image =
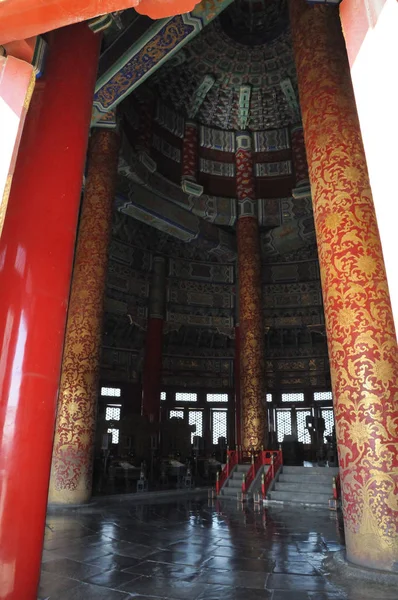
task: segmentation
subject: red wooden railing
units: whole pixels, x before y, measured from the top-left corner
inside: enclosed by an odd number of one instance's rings
[[[256,455],[252,451],[243,449],[242,446],[238,446],[236,450],[227,450],[227,461],[221,473],[217,473],[216,488],[216,495],[220,493],[221,489],[232,472],[233,468],[237,465],[242,463],[251,461],[251,466],[245,477],[243,474],[242,489],[242,493],[246,494],[259,471],[264,465],[271,465],[262,481],[262,494],[264,498],[268,488],[278,470],[282,465],[282,452],[274,450],[262,450]]]
[[[221,472],[222,473],[217,473],[216,486],[216,492],[218,496],[222,487],[227,479],[230,475],[233,469],[239,462],[239,456],[240,458],[239,450],[227,450],[227,459],[226,464]]]
[[[278,470],[282,465],[282,451],[271,450],[267,451],[261,450],[255,458],[252,453],[252,464],[242,484],[242,493],[246,494],[259,471],[264,465],[271,465],[264,477],[264,481],[262,481],[262,494],[264,498],[268,488]]]
[[[341,492],[341,487],[340,476],[339,474],[335,477],[333,477],[332,490],[333,488],[333,497],[336,502],[339,498],[340,500]]]

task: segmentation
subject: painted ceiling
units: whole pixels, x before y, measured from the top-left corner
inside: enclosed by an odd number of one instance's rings
[[[242,0],[232,4],[174,57],[158,70],[149,82],[156,94],[182,114],[188,116],[197,93],[206,78],[213,83],[203,99],[195,117],[201,124],[226,130],[241,130],[239,115],[242,86],[250,86],[250,99],[248,128],[254,131],[282,127],[295,123],[299,119],[296,76],[290,33],[286,13],[286,2],[279,0],[264,0],[256,4]],[[254,4],[258,5],[256,11],[251,10]]]
[[[214,196],[205,188],[202,197],[190,196],[180,187],[181,143],[184,132],[184,119],[192,118],[192,107],[196,107],[194,120],[213,131],[201,131],[202,138],[211,137],[216,129],[223,140],[234,136],[225,132],[241,129],[242,88],[248,91],[249,113],[247,128],[257,133],[253,141],[269,130],[280,130],[300,122],[296,77],[285,0],[236,0],[161,67],[119,107],[132,131],[132,140],[128,139],[126,127],[119,167],[118,190],[108,268],[102,365],[103,376],[117,380],[140,381],[142,370],[153,257],[160,254],[166,257],[167,270],[165,322],[163,344],[163,384],[180,387],[193,386],[215,389],[233,386],[234,330],[236,308],[235,237],[236,206],[234,197]],[[328,385],[329,374],[320,281],[310,191],[296,197],[290,189],[283,197],[259,197],[259,220],[261,228],[263,315],[266,334],[267,384],[270,390],[280,387]],[[133,112],[134,100],[145,102],[148,90],[171,114],[174,129],[155,117],[152,134],[152,164],[144,160],[133,141],[138,137],[141,117]],[[199,152],[214,151],[213,145],[203,143]],[[167,166],[173,165],[177,176],[174,181]],[[222,151],[233,156],[234,149],[231,144]],[[160,169],[162,159],[167,168]]]

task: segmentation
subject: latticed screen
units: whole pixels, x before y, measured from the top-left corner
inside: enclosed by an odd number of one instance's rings
[[[271,393],[267,393],[266,396],[266,401],[268,402],[272,402],[272,395]]]
[[[311,438],[307,428],[306,430],[306,417],[311,415],[311,410],[297,410],[296,414],[297,424],[297,429],[298,441],[307,444],[311,444]]]
[[[116,397],[120,397],[121,395],[121,390],[120,388],[106,387],[101,387],[101,396]]]
[[[170,410],[169,417],[171,418],[169,419],[174,418],[184,419],[184,410]]]
[[[304,400],[304,393],[283,393],[282,396],[282,402],[303,402]]]
[[[114,428],[108,428],[106,432],[112,434],[112,444],[118,444],[119,442],[119,430]]]
[[[110,421],[118,421],[120,420],[121,410],[120,406],[107,405],[106,407],[105,420]]]
[[[184,393],[176,393],[176,401],[179,402],[196,402],[197,400],[197,394],[195,393],[188,393],[182,392]]]
[[[278,442],[283,442],[285,435],[291,435],[292,433],[291,411],[287,410],[285,411],[281,410],[276,412],[277,422],[277,436]]]
[[[331,408],[327,409],[322,409],[321,412],[322,418],[324,419],[325,423],[324,442],[327,443],[326,436],[332,435],[332,431],[334,426],[334,417],[333,410],[334,409]]]
[[[193,437],[198,436],[202,437],[203,433],[203,415],[202,411],[191,411],[190,409],[189,414],[189,425],[194,425],[196,426],[196,430],[195,432],[191,432],[191,443],[193,443]]]
[[[228,402],[228,394],[207,394],[206,398],[207,400],[207,402]]]
[[[161,401],[165,401],[166,399],[166,392],[161,392],[161,396],[160,397]]]
[[[227,441],[227,411],[222,411],[212,410],[212,432],[213,444],[218,444],[218,439],[223,436]]]
[[[333,399],[332,392],[330,391],[326,391],[324,392],[315,392],[314,395],[314,400],[317,401],[328,401]]]

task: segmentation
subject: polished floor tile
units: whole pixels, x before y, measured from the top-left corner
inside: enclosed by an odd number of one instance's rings
[[[209,501],[200,498],[174,501],[131,502],[127,496],[109,499],[103,498],[84,508],[57,509],[48,515],[43,555],[42,574],[39,591],[39,600],[148,600],[152,599],[177,600],[397,600],[396,590],[362,582],[347,581],[335,576],[331,579],[323,564],[324,559],[345,546],[341,519],[334,513],[324,510],[279,507],[259,508],[229,502]]]

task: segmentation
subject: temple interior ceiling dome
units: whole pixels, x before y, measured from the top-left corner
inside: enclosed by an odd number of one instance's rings
[[[245,126],[253,131],[283,127],[300,121],[296,76],[290,32],[286,12],[286,2],[278,0],[264,0],[257,2],[242,1],[234,3],[179,52],[174,58],[169,60],[148,83],[161,98],[184,116],[194,119],[201,124],[226,130],[242,130],[242,86],[249,89],[248,116]]]

